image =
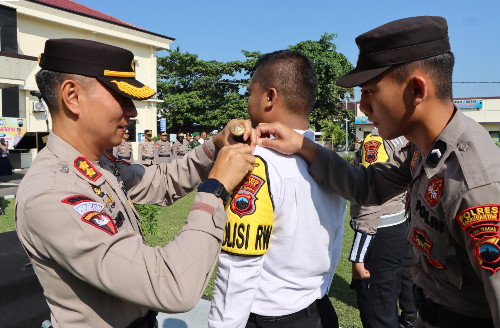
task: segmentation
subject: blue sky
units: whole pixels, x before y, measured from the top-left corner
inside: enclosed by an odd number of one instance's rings
[[[74,0],[83,4],[153,32],[176,38],[171,48],[179,46],[182,51],[198,54],[201,59],[224,61],[244,59],[241,50],[268,52],[283,49],[304,40],[317,40],[325,32],[338,34],[335,40],[337,51],[342,53],[355,65],[358,53],[354,40],[356,36],[392,20],[411,16],[428,15],[444,16],[448,21],[451,46],[456,58],[454,82],[500,82],[500,0],[494,0],[436,0],[404,1],[398,0],[356,1],[316,0],[301,1],[295,0],[280,1],[270,0],[241,1],[237,0],[186,0],[180,1],[158,0],[141,1],[121,0]],[[487,97],[500,96],[500,83],[480,84],[466,84],[454,83],[454,97]]]

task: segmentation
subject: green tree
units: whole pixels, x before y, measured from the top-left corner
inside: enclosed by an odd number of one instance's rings
[[[324,33],[318,41],[307,40],[289,47],[289,49],[300,51],[311,60],[316,70],[318,78],[318,94],[314,109],[311,114],[309,119],[310,125],[317,131],[327,128],[331,128],[331,124],[335,122],[343,122],[347,117],[352,123],[353,113],[346,109],[345,102],[347,100],[353,98],[353,89],[340,87],[334,82],[339,78],[354,68],[346,57],[341,53],[337,52],[336,47],[333,41],[337,34]]]
[[[178,48],[169,51],[168,56],[158,58],[158,97],[165,101],[159,105],[159,116],[167,119],[169,129],[174,132],[190,130],[194,125],[201,125],[206,128],[220,129],[232,118],[249,118],[246,111],[247,97],[245,87],[249,82],[256,61],[261,55],[260,51],[241,51],[246,58],[242,61],[231,61],[226,63],[201,60],[196,54],[182,53]],[[337,35],[325,33],[321,37],[319,41],[304,41],[289,47],[290,49],[300,51],[310,58],[318,74],[318,95],[315,106],[309,121],[312,128],[317,131],[323,128],[331,128],[332,122],[344,122],[345,117],[352,122],[353,113],[345,108],[344,101],[353,97],[353,90],[336,86],[335,81],[341,76],[352,69],[352,65],[343,54],[337,52],[333,40]]]
[[[166,117],[168,124],[168,128],[172,131],[187,131],[198,125],[207,129],[212,128],[219,128],[225,125],[231,118],[247,118],[246,107],[246,96],[239,90],[248,84],[248,80],[244,75],[243,78],[238,77],[240,72],[244,71],[245,63],[237,61],[224,63],[212,60],[210,61],[200,60],[197,54],[183,53],[178,48],[170,50],[168,56],[158,58],[158,97],[165,102],[159,104],[159,117]]]

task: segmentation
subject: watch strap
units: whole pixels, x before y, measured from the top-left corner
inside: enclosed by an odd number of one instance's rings
[[[210,179],[204,180],[198,187],[198,191],[200,192],[204,192],[211,193],[218,197],[222,199],[224,205],[226,205],[230,195],[222,183],[216,179]]]

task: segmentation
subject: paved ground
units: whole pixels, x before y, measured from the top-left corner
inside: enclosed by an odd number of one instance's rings
[[[192,310],[186,313],[178,314],[172,314],[160,313],[157,317],[159,325],[157,326],[160,328],[207,328],[207,320],[210,307],[210,300],[201,299],[197,306]],[[27,169],[15,170],[11,176],[0,176],[0,199],[14,198],[19,184],[24,175],[27,171]]]
[[[197,306],[192,310],[186,313],[178,314],[169,314],[161,313],[157,316],[158,324],[159,328],[208,328],[207,320],[210,308],[210,300],[201,299]]]
[[[0,198],[14,198],[19,184],[24,175],[27,171],[27,168],[22,170],[15,170],[12,175],[6,176],[0,176]]]

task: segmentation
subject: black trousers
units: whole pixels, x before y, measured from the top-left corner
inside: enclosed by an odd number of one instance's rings
[[[304,328],[337,328],[339,327],[337,314],[327,295],[322,298],[317,300],[305,309],[292,314],[274,317],[268,316],[262,316],[251,313],[247,323],[246,328]]]
[[[417,312],[417,309],[415,301],[414,290],[415,285],[412,278],[411,272],[411,268],[414,258],[414,252],[411,246],[408,249],[407,256],[405,257],[401,271],[401,290],[399,296],[399,307],[403,315],[404,314],[413,314]]]
[[[408,254],[409,244],[406,237],[407,222],[396,225],[378,229],[376,236],[371,243],[365,259],[365,267],[370,273],[370,278],[363,280],[352,279],[351,288],[357,292],[358,307],[362,323],[364,328],[399,328],[397,304],[401,288],[401,270],[403,265],[403,261]]]

